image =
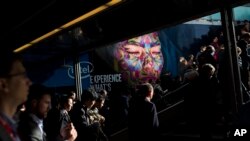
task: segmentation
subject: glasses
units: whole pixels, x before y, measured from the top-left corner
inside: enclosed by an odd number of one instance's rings
[[[9,74],[5,77],[11,77],[22,76],[27,77],[27,73],[25,72],[18,72],[20,73]]]

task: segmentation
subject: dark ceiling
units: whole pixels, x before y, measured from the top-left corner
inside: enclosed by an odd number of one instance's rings
[[[2,12],[2,21],[1,40],[12,48],[16,48],[35,39],[56,28],[57,28],[70,21],[97,7],[106,3],[111,0],[50,0],[37,0],[33,1],[27,0],[23,1],[17,0],[10,1],[5,1],[1,3],[2,9],[6,9],[6,11]]]
[[[76,26],[80,26],[86,39],[82,50],[86,50],[134,36],[187,21],[202,16],[218,11],[223,6],[239,5],[240,4],[250,2],[249,0],[179,0],[155,0],[151,1],[147,0],[127,0],[119,6],[116,6]],[[13,1],[6,1],[2,5],[1,3],[2,9],[7,8],[6,12],[2,12],[2,17],[4,17],[1,35],[1,43],[7,47],[14,49],[58,27],[96,7],[105,3],[110,0],[47,0],[25,1],[15,0]],[[43,43],[36,48],[41,50],[29,49],[33,52],[38,52],[44,49],[43,54],[47,51],[45,46],[54,46],[54,50],[58,50],[57,46],[62,47],[68,47],[66,43],[71,43],[71,41],[67,41],[60,42],[58,36]],[[69,35],[66,32],[61,34],[60,38],[62,37],[67,39]]]

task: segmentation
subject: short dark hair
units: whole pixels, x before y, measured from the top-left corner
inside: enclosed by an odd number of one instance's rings
[[[140,85],[138,91],[137,90],[138,95],[144,98],[147,97],[149,92],[153,91],[153,86],[149,83],[144,83]]]
[[[106,100],[106,97],[103,95],[99,94],[97,99],[95,100],[98,102],[102,102],[100,101]]]
[[[31,84],[29,91],[28,98],[26,102],[26,108],[29,109],[31,108],[31,101],[34,100],[40,100],[43,96],[48,94],[51,95],[51,93],[47,87],[41,84],[33,84],[32,86]]]
[[[59,100],[59,105],[60,103],[61,108],[64,108],[64,104],[68,103],[68,100],[71,99],[72,99],[73,102],[73,98],[71,96],[67,95],[66,96],[62,96]]]
[[[0,72],[0,77],[4,77],[8,76],[12,68],[14,62],[18,60],[22,61],[22,59],[21,55],[18,54],[13,52],[14,51],[9,50],[5,50],[1,49],[0,52],[0,67],[1,65]]]
[[[107,91],[104,89],[103,89],[99,92],[100,94],[101,95],[105,95],[103,96],[107,95]]]
[[[83,90],[81,97],[81,101],[84,102],[90,100],[96,100],[98,97],[98,95],[94,89],[87,89]]]

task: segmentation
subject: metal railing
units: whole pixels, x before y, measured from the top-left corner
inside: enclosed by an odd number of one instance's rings
[[[167,97],[168,96],[173,95],[171,94],[177,93],[190,84],[188,83],[182,85],[176,89],[172,91],[166,92],[167,93],[163,95],[162,98],[163,99]],[[181,99],[180,100],[173,104],[169,106],[158,112],[158,115],[163,113],[173,108],[174,108],[179,105],[183,103],[184,101],[185,100]],[[110,135],[111,138],[127,131],[128,129],[128,127],[126,127]]]

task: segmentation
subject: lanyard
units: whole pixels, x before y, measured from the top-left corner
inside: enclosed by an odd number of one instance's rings
[[[15,135],[14,131],[10,125],[0,116],[0,125],[2,125],[5,129],[13,141],[16,141],[17,137]]]

